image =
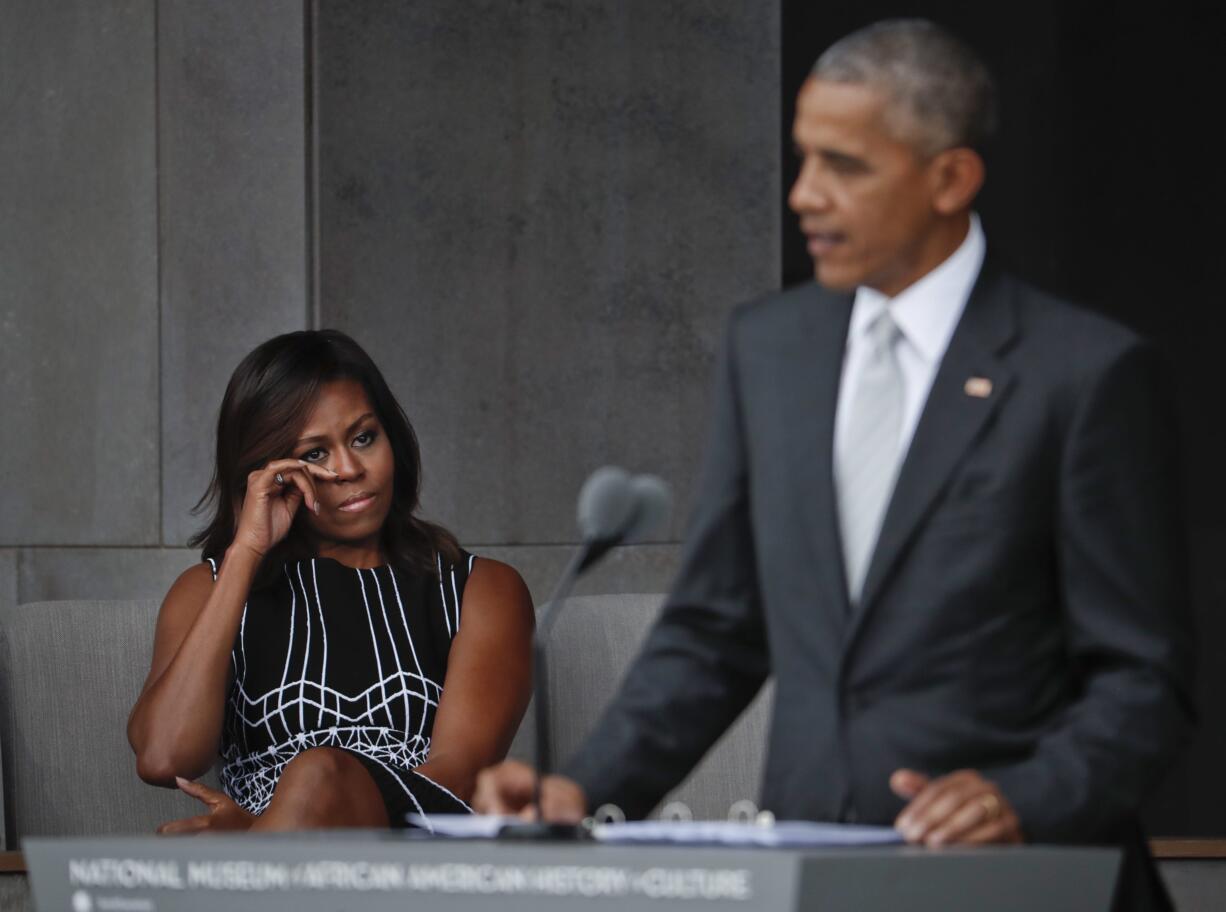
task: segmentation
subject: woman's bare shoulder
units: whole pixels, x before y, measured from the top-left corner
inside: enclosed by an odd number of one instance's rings
[[[520,574],[510,565],[494,559],[478,557],[474,560],[465,591],[465,595],[513,597],[517,601],[523,600],[531,603],[530,593]]]
[[[214,584],[212,568],[208,562],[199,562],[183,571],[169,589],[162,603],[163,611],[190,606],[198,607],[206,601]]]

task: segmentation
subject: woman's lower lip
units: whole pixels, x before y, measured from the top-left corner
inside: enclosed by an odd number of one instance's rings
[[[359,512],[365,509],[372,504],[376,496],[372,494],[361,499],[343,504],[336,509],[346,512]]]

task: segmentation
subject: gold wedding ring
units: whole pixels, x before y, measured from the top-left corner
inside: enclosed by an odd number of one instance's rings
[[[284,476],[279,472],[274,474],[274,482],[279,486],[284,486]]]
[[[996,819],[1000,812],[1001,808],[1001,804],[998,798],[992,793],[987,793],[980,796],[978,800],[984,812],[984,819],[989,821]]]

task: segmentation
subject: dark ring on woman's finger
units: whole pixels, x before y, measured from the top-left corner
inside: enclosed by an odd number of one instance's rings
[[[279,472],[274,474],[274,482],[279,486],[283,486],[285,482],[283,475]]]

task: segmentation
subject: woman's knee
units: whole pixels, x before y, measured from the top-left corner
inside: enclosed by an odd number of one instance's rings
[[[297,786],[326,788],[331,784],[353,776],[358,772],[365,773],[365,769],[360,762],[348,752],[336,748],[318,747],[303,751],[291,759],[284,767],[278,785],[287,783]]]
[[[377,825],[386,823],[386,813],[378,788],[363,764],[351,754],[342,750],[324,747],[303,751],[286,764],[274,792],[273,801],[284,811],[294,811],[299,817],[315,821],[320,825],[364,824]]]

